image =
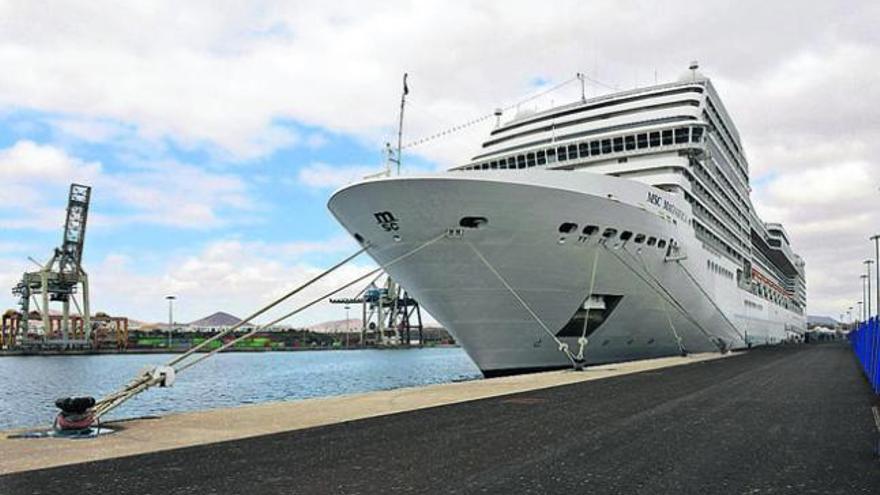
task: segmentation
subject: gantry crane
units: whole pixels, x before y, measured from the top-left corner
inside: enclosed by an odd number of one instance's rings
[[[402,287],[386,275],[384,284],[377,285],[378,277],[374,280],[354,298],[329,299],[332,304],[362,304],[361,344],[370,343],[381,346],[410,346],[413,330],[417,331],[419,346],[423,344],[423,328],[420,305]]]
[[[27,346],[30,332],[29,317],[32,302],[41,316],[43,330],[39,344],[59,345],[63,348],[74,346],[88,346],[91,330],[88,277],[81,264],[91,191],[91,187],[71,183],[62,243],[39,271],[25,272],[21,280],[12,290],[13,294],[19,296],[19,302],[22,312],[20,323],[20,334],[23,341]],[[62,315],[60,321],[60,341],[52,338],[56,333],[51,324],[49,302],[62,302]],[[74,327],[71,327],[70,306],[72,301],[79,313],[79,317],[74,319]],[[76,295],[78,289],[82,300],[82,306],[77,302]],[[38,302],[39,295],[42,302]],[[72,332],[74,339],[70,338]]]

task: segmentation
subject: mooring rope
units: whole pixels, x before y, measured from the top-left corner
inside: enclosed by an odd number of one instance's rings
[[[628,269],[639,278],[652,290],[656,292],[666,299],[688,320],[705,336],[707,340],[720,351],[723,351],[716,340],[712,338],[711,334],[705,330],[687,310],[681,305],[662,283],[654,277],[650,272],[646,270],[645,274],[652,279],[657,286],[656,287],[623,259],[613,250],[607,249],[606,245],[606,249]],[[624,251],[632,256],[625,248]]]
[[[570,351],[568,344],[563,342],[555,335],[517,292],[491,264],[471,242],[465,241],[471,248],[482,262],[495,276],[539,325],[557,344],[560,351],[570,360],[573,367],[578,368],[577,361]]]
[[[391,260],[382,267],[377,268],[329,292],[266,324],[257,326],[248,332],[197,358],[185,362],[183,361],[204,347],[207,342],[219,339],[269,310],[342,266],[371,247],[366,245],[356,253],[346,258],[325,271],[258,310],[242,322],[193,347],[183,354],[171,360],[165,366],[145,370],[120,390],[112,393],[98,401],[91,410],[96,420],[138,394],[169,379],[168,373],[175,374],[183,371],[226,349],[264,329],[280,322],[308,308],[397,263],[406,259],[443,238],[448,234],[444,233]]]
[[[682,264],[680,260],[675,260],[678,265],[685,273],[700,291],[710,302],[722,317],[731,327],[736,334],[745,342],[745,337],[730,320],[724,312],[707,292],[699,283],[686,267]]]
[[[666,315],[668,323],[681,354],[686,356],[687,351],[683,344],[683,342],[674,325],[668,303],[658,292],[658,297]],[[641,248],[636,250],[637,257],[646,273],[650,271],[645,260],[641,253]],[[636,259],[636,256],[632,257]]]
[[[585,314],[581,337],[578,340],[579,347],[576,357],[577,360],[582,363],[584,359],[584,353],[588,340],[586,336],[587,334],[589,322],[589,308],[585,308]],[[601,249],[597,245],[595,251],[592,265],[589,290],[585,302],[589,302],[592,298],[595,285],[595,281],[598,264],[598,259]],[[604,245],[604,239],[600,239],[599,243]]]
[[[178,373],[210,357],[263,330],[279,323],[338,293],[395,264],[413,255],[441,239],[446,235],[443,234],[396,258],[386,264],[384,268],[380,267],[369,272],[351,281],[316,298],[304,305],[281,316],[270,322],[257,327],[245,334],[224,344],[224,345],[205,354],[196,359],[182,365],[177,369]]]
[[[167,365],[173,366],[184,359],[215,341],[245,325],[274,307],[305,289],[366,251],[370,244],[365,244],[362,248],[311,279],[270,303],[228,329],[215,335],[210,338],[191,348],[181,355],[171,360]]]

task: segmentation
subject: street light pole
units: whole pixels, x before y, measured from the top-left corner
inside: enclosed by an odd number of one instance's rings
[[[861,302],[858,302],[861,306],[859,314],[860,314],[861,321],[865,321],[865,312],[866,304],[865,306],[866,294],[866,282],[867,276],[863,274],[859,276],[862,281],[863,297]]]
[[[877,303],[875,307],[877,311],[878,316],[880,316],[880,233],[869,238],[874,241],[875,247],[875,261],[876,279],[877,283],[876,288],[876,293]]]
[[[347,348],[349,347],[350,329],[350,321],[349,314],[350,306],[346,304],[344,308],[346,312],[346,332],[345,347]]]
[[[169,304],[168,311],[169,311],[168,315],[169,320],[168,321],[168,342],[167,347],[169,351],[171,350],[172,342],[173,313],[173,302],[177,297],[169,294],[166,298]]]
[[[857,323],[861,324],[863,315],[863,305],[862,301],[859,301],[855,304],[857,304],[857,310],[858,318]]]
[[[869,258],[863,262],[866,266],[867,291],[866,302],[866,316],[865,321],[869,321],[872,316],[872,308],[871,285],[872,285],[871,278],[871,265],[875,262]]]

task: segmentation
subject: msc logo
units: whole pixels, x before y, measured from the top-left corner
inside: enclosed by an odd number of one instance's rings
[[[649,203],[662,207],[663,205],[663,198],[659,195],[655,193],[651,192],[648,192],[648,196],[647,199]]]
[[[373,213],[377,222],[386,232],[395,231],[399,230],[399,225],[398,221],[391,212],[387,211]]]

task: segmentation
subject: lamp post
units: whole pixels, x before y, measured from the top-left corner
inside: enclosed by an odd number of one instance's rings
[[[860,324],[863,320],[861,319],[863,314],[863,304],[861,300],[856,303],[857,307],[857,312],[858,318],[856,322],[856,323]]]
[[[867,293],[866,298],[866,316],[865,321],[869,321],[871,319],[873,312],[872,313],[871,280],[871,265],[875,262],[869,258],[863,262],[866,266]]]
[[[847,311],[847,315],[848,317],[847,319],[850,324],[851,326],[853,322],[852,313],[853,308],[854,307],[850,306]]]
[[[349,314],[350,306],[346,304],[344,308],[346,312],[346,335],[345,344],[346,350],[349,346],[350,328],[350,321]]]
[[[866,290],[867,285],[866,283],[867,275],[863,274],[859,276],[862,281],[862,285],[863,293],[862,301],[857,304],[861,305],[859,314],[860,314],[861,321],[865,321],[865,315],[866,303],[865,305],[866,297]]]
[[[875,266],[877,286],[876,287],[876,293],[877,303],[875,307],[879,317],[880,315],[880,233],[869,238],[874,241],[875,247]]]
[[[173,313],[173,302],[177,297],[173,295],[169,295],[165,297],[168,302],[168,319],[168,342],[167,347],[169,351],[171,350],[172,342]]]

